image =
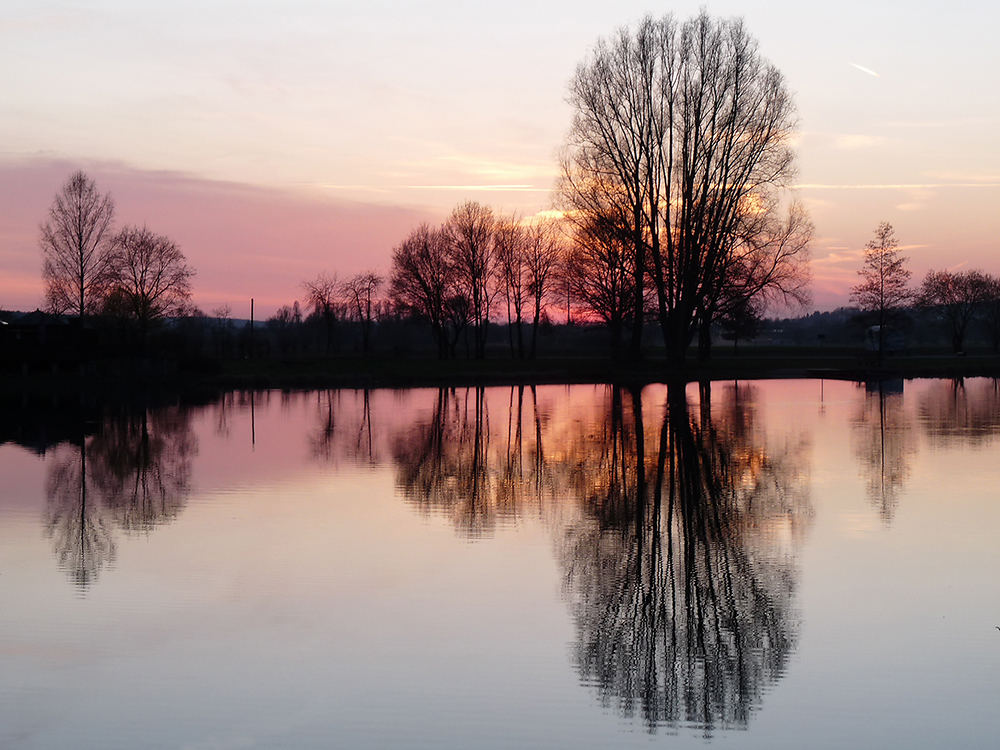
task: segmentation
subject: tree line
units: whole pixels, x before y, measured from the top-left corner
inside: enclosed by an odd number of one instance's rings
[[[851,289],[851,301],[860,307],[864,322],[870,326],[872,345],[880,357],[890,348],[887,338],[893,331],[899,331],[908,325],[908,316],[914,309],[937,318],[946,327],[953,352],[963,353],[966,337],[972,324],[978,321],[986,328],[994,351],[1000,351],[1000,279],[979,269],[959,270],[929,270],[917,289],[911,288],[909,283],[913,273],[905,266],[908,258],[901,255],[892,225],[883,221],[876,230],[874,238],[866,245],[863,268],[858,272],[862,280]]]
[[[710,355],[713,329],[734,340],[751,337],[768,307],[802,308],[809,302],[809,250],[814,228],[805,209],[789,190],[795,171],[792,142],[797,126],[794,103],[782,74],[761,53],[740,19],[714,19],[704,11],[689,20],[649,16],[598,41],[568,83],[573,121],[559,157],[559,176],[550,211],[528,219],[470,201],[459,203],[441,225],[420,224],[393,249],[390,271],[369,270],[344,280],[325,272],[303,283],[305,312],[297,301],[268,319],[265,338],[254,340],[253,328],[237,351],[253,354],[259,343],[282,354],[309,349],[329,356],[340,351],[342,324],[349,323],[362,353],[371,354],[376,331],[388,324],[422,328],[440,359],[456,357],[461,347],[477,360],[496,347],[496,329],[504,329],[510,357],[535,358],[542,326],[564,310],[566,322],[601,323],[608,331],[612,356],[637,359],[649,348],[644,330],[658,330],[670,366],[681,367],[693,343],[702,357]],[[114,228],[114,201],[81,172],[76,172],[57,195],[40,233],[47,304],[51,312],[114,316],[135,321],[145,343],[151,322],[167,317],[204,314],[190,305],[193,271],[175,242],[144,227]],[[993,318],[994,344],[1000,348],[1000,286],[983,271],[929,273],[919,292],[908,290],[908,272],[896,255],[891,226],[884,224],[866,250],[863,278],[850,297],[867,315],[880,354],[897,311],[915,303],[938,311],[951,327],[953,349],[960,352],[969,323],[977,316]],[[212,312],[219,352],[232,351],[231,308],[225,305]]]

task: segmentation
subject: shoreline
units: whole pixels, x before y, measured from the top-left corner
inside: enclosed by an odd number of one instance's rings
[[[179,367],[176,363],[150,363],[109,374],[37,374],[0,376],[0,388],[8,397],[83,394],[100,397],[152,392],[220,392],[254,390],[379,389],[609,383],[630,386],[660,383],[808,378],[846,380],[861,382],[891,379],[988,377],[1000,378],[1000,355],[980,353],[965,356],[950,354],[909,354],[885,358],[880,364],[862,354],[823,354],[794,350],[784,351],[746,352],[737,356],[727,353],[702,362],[691,357],[682,368],[669,368],[665,360],[652,356],[636,362],[616,362],[604,357],[572,356],[525,359],[442,360],[426,358],[338,358],[319,360],[205,360]]]

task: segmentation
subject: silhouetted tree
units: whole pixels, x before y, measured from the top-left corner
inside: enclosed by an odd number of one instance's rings
[[[212,310],[212,316],[215,320],[215,326],[213,330],[214,337],[216,341],[216,350],[218,355],[223,357],[227,356],[231,353],[233,333],[232,312],[232,308],[228,303]]]
[[[991,275],[987,275],[989,286],[989,297],[983,305],[983,322],[994,352],[1000,352],[1000,279]]]
[[[371,327],[379,308],[378,292],[384,282],[384,277],[374,272],[365,272],[355,276],[344,282],[341,292],[344,298],[345,307],[349,310],[351,315],[361,325],[363,353],[368,354],[370,350]]]
[[[516,215],[498,217],[494,227],[494,241],[497,275],[502,293],[506,313],[511,356],[524,357],[523,317],[525,305],[527,301],[526,278],[527,270],[527,250],[526,233]]]
[[[757,308],[758,301],[752,298],[742,300],[739,304],[730,307],[722,316],[719,321],[722,331],[722,338],[733,342],[735,352],[739,340],[753,340],[759,333],[762,320],[760,312]]]
[[[611,336],[613,357],[621,351],[624,330],[628,327],[634,331],[630,323],[635,312],[635,296],[643,288],[636,286],[634,267],[635,259],[620,231],[598,217],[592,222],[578,222],[573,235],[575,244],[567,255],[563,271],[568,281],[573,298],[590,314],[608,326]]]
[[[40,245],[43,257],[42,273],[45,289],[47,310],[57,313],[72,312],[81,316],[97,312],[105,293],[108,255],[113,238],[114,204],[110,194],[100,195],[94,181],[81,171],[72,174],[60,193],[56,195],[46,222],[41,225]]]
[[[850,300],[859,306],[868,315],[872,325],[878,326],[878,356],[881,361],[884,352],[888,327],[899,319],[899,309],[912,302],[914,296],[908,285],[911,273],[905,266],[907,258],[899,255],[893,229],[889,223],[884,222],[877,228],[874,239],[865,246],[865,266],[858,272],[863,281],[851,289]]]
[[[769,306],[803,309],[810,300],[808,287],[811,277],[808,266],[809,248],[813,233],[813,225],[803,207],[797,203],[792,203],[785,218],[780,218],[778,205],[772,205],[765,210],[759,207],[742,213],[736,234],[736,241],[733,249],[719,266],[718,275],[711,293],[706,295],[702,309],[699,342],[699,356],[704,359],[709,357],[712,323],[746,316],[746,311],[754,310],[760,318]],[[776,204],[773,194],[769,199]]]
[[[565,250],[555,223],[551,221],[537,221],[525,228],[525,239],[524,268],[526,285],[525,290],[532,307],[532,333],[529,356],[534,359],[537,352],[538,331],[544,306],[555,294],[558,283],[558,272],[565,255]]]
[[[187,264],[184,254],[174,242],[165,236],[155,234],[145,227],[125,227],[115,237],[108,259],[108,287],[111,297],[108,305],[112,311],[118,311],[138,321],[143,341],[146,342],[150,322],[164,317],[181,315],[187,311],[191,293],[191,280],[196,271]]]
[[[440,231],[423,224],[412,232],[394,251],[390,281],[390,298],[397,310],[429,322],[441,358],[452,355],[460,333],[469,320],[469,304],[459,285],[459,276],[448,249],[447,239]]]
[[[326,333],[325,351],[328,356],[331,352],[333,337],[337,321],[338,307],[337,301],[341,289],[336,274],[330,275],[323,271],[316,279],[304,282],[302,286],[306,294],[306,302],[312,309],[314,314],[322,319]]]
[[[937,271],[932,270],[927,273],[916,296],[916,300],[921,306],[938,310],[948,325],[954,353],[962,352],[966,333],[970,323],[978,311],[987,305],[993,295],[993,285],[990,278],[980,270],[971,270],[963,272]]]
[[[491,209],[475,202],[469,201],[459,205],[455,208],[442,229],[455,276],[459,294],[467,302],[468,314],[473,334],[475,357],[479,359],[485,357],[485,346],[495,293],[494,277],[496,270],[496,255],[494,241],[495,218]]]
[[[747,249],[748,232],[757,227],[767,229],[773,222],[761,222],[758,214],[777,210],[779,192],[793,176],[793,155],[790,144],[795,129],[794,106],[780,71],[760,56],[756,43],[739,20],[714,20],[704,12],[680,25],[670,15],[658,20],[646,16],[635,29],[622,29],[609,39],[599,41],[570,83],[570,101],[576,113],[562,161],[559,203],[570,220],[613,227],[630,258],[632,298],[630,355],[639,356],[643,321],[647,270],[656,294],[657,314],[669,358],[680,366],[699,324],[710,319],[734,258]],[[755,252],[774,243],[761,243],[751,235]]]

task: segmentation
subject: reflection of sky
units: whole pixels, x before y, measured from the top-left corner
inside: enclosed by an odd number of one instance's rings
[[[25,736],[29,747],[327,747],[335,733],[341,747],[486,746],[649,747],[650,738],[600,708],[576,681],[566,651],[574,635],[548,525],[529,515],[486,539],[470,543],[443,515],[418,515],[399,498],[393,468],[319,462],[311,453],[309,438],[318,418],[317,395],[273,396],[255,409],[257,444],[250,450],[248,411],[237,408],[224,438],[211,408],[194,417],[199,453],[193,460],[192,493],[177,519],[142,536],[120,536],[116,563],[81,597],[58,569],[42,532],[45,462],[12,445],[0,446],[0,592],[0,745]],[[784,676],[773,685],[738,741],[741,747],[993,747],[998,662],[995,587],[1000,510],[995,483],[997,437],[974,444],[931,439],[919,420],[919,408],[946,383],[907,381],[902,399],[917,436],[911,469],[891,523],[883,524],[868,499],[852,426],[866,392],[850,383],[776,382],[754,384],[756,420],[771,446],[803,433],[812,449],[807,480],[815,517],[799,548],[796,608],[802,619],[798,645]],[[553,427],[594,414],[602,392],[586,387],[541,389]],[[399,428],[430,412],[436,393],[424,390],[405,399],[384,391],[373,394],[373,412],[392,416]],[[507,391],[490,389],[493,431],[504,433]],[[699,735],[683,731],[651,742],[704,748]],[[346,423],[360,402],[343,395]],[[656,413],[656,386],[643,402]],[[712,400],[722,402],[725,384],[716,384]],[[984,381],[968,381],[969,392],[981,391]]]
[[[254,294],[274,305],[300,296],[299,283],[329,266],[355,273],[358,252],[387,268],[390,249],[420,217],[439,219],[459,200],[470,198],[530,214],[547,206],[559,147],[572,117],[564,98],[568,78],[597,38],[639,18],[650,6],[640,2],[462,4],[449,2],[295,3],[123,3],[111,0],[57,7],[13,0],[0,13],[0,76],[6,93],[0,115],[5,151],[0,161],[0,187],[14,198],[26,164],[44,182],[2,220],[6,306],[33,307],[39,297],[36,227],[68,171],[81,163],[116,195],[124,221],[156,221],[153,228],[178,239],[199,274],[195,298],[205,309]],[[815,273],[818,305],[836,305],[855,278],[856,254],[881,220],[893,222],[917,272],[965,262],[995,272],[996,202],[1000,172],[995,135],[1000,117],[996,96],[1000,63],[992,34],[1000,23],[995,6],[968,1],[950,5],[947,14],[934,4],[846,2],[808,9],[786,2],[724,2],[709,9],[720,16],[742,14],[764,53],[783,71],[795,96],[801,121],[799,183],[817,225]],[[274,253],[276,243],[294,247],[304,266],[275,274],[268,268],[229,278],[218,258]],[[247,232],[259,203],[286,204],[276,220],[283,231],[260,238],[269,221]],[[193,221],[179,206],[196,203],[195,195],[219,206],[214,221]],[[412,207],[387,233],[374,206]],[[311,229],[301,221],[318,204],[338,216]],[[232,204],[230,190],[241,185],[273,191]],[[670,7],[682,19],[697,11],[700,4],[686,1]],[[141,196],[135,189],[152,180],[163,188]],[[365,216],[362,227],[343,214]]]

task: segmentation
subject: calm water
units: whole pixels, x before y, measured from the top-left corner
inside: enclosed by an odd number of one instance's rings
[[[643,747],[832,748],[995,748],[1000,740],[1000,388],[992,380],[899,382],[867,388],[840,382],[784,381],[630,390],[594,386],[231,395],[214,404],[111,412],[93,407],[3,417],[0,466],[0,748],[571,748]]]

